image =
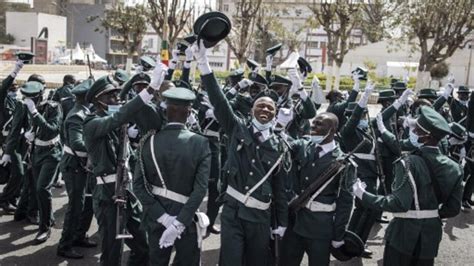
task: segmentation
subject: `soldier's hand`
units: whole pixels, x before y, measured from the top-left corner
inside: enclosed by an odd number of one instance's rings
[[[244,78],[242,80],[238,82],[238,84],[240,88],[240,89],[244,89],[248,88],[253,85],[253,82],[251,80]]]
[[[0,161],[0,165],[5,166],[9,163],[11,163],[11,156],[7,154],[3,154],[3,155]]]
[[[382,113],[378,113],[376,117],[376,120],[378,129],[382,135],[386,130],[387,130],[383,122],[383,120]]]
[[[201,74],[202,75],[206,75],[211,73],[212,71],[209,64],[208,59],[206,52],[207,52],[207,48],[204,46],[204,42],[205,41],[201,40],[199,42],[195,42],[192,47],[193,47],[192,50],[198,64],[198,69],[200,70]]]
[[[287,228],[286,227],[278,226],[277,229],[275,229],[271,230],[271,239],[274,239],[274,236],[279,236],[281,238],[283,237],[285,233]]]
[[[165,64],[161,63],[161,60],[160,60],[158,61],[157,61],[156,65],[152,73],[151,77],[151,81],[149,86],[155,90],[159,90],[160,87],[166,75],[168,68]]]
[[[14,78],[16,78],[17,75],[20,71],[24,65],[24,62],[21,60],[17,60],[15,64],[15,66],[11,74],[9,75],[12,76]]]
[[[159,245],[161,249],[166,248],[173,246],[176,239],[180,239],[180,234],[184,231],[185,227],[182,223],[175,219],[172,223],[163,233],[159,241]]]
[[[447,83],[453,84],[455,83],[455,79],[453,74],[451,72],[447,78]]]
[[[360,199],[362,199],[363,195],[365,192],[366,184],[363,182],[358,178],[355,183],[354,183],[352,187],[353,191],[352,190],[353,195]]]
[[[454,89],[454,87],[453,83],[448,83],[444,89],[444,90],[443,94],[442,94],[445,99],[448,99],[451,95]]]
[[[138,129],[137,129],[135,124],[133,125],[127,129],[128,136],[133,139],[134,139],[138,136],[139,132]]]
[[[172,60],[175,64],[176,63],[179,61],[179,52],[181,52],[177,49],[173,49],[175,50],[172,50],[172,58],[171,62]]]
[[[24,135],[28,142],[30,142],[30,143],[34,141],[35,135],[35,134],[32,130],[31,128],[30,130],[24,133]]]
[[[32,115],[33,113],[33,115],[37,113],[36,105],[35,105],[34,101],[30,98],[25,98],[24,102],[27,107],[27,108]]]
[[[360,81],[360,80],[364,75],[356,71],[353,71],[352,74],[352,78],[354,82],[355,83],[359,83]]]
[[[188,46],[185,50],[185,55],[186,59],[184,60],[188,61],[192,61],[193,59],[193,50],[192,46]]]
[[[175,220],[177,216],[171,216],[166,213],[165,213],[159,218],[158,218],[157,222],[161,224],[166,228],[167,228],[172,225],[173,221]]]
[[[406,102],[410,96],[414,94],[414,92],[410,89],[406,89],[402,94],[399,99],[401,103],[402,104],[406,103]]]
[[[286,128],[286,127],[288,124],[293,118],[293,109],[291,108],[280,108],[278,112],[276,121],[277,123],[277,128],[282,128],[280,129]]]

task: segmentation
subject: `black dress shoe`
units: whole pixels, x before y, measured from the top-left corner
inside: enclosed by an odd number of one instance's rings
[[[84,239],[76,240],[73,242],[73,246],[87,248],[92,248],[97,247],[98,244],[94,241],[93,241],[88,238],[82,238]]]
[[[2,208],[5,213],[11,215],[13,215],[15,213],[16,209],[17,208],[8,202],[4,202],[0,204],[0,208]]]
[[[389,223],[389,220],[387,218],[383,217],[379,218],[377,218],[376,221],[377,223],[384,224]]]
[[[72,249],[64,250],[59,250],[58,248],[57,253],[57,255],[61,257],[72,259],[81,259],[85,256]]]
[[[21,221],[25,220],[27,217],[27,215],[25,214],[14,214],[14,221],[18,222]]]
[[[51,235],[51,232],[49,228],[48,230],[44,231],[40,231],[37,235],[34,241],[35,245],[40,244],[45,242],[49,239]]]
[[[474,200],[468,199],[467,202],[472,206],[474,206]]]
[[[39,217],[35,216],[27,216],[26,219],[28,223],[35,225],[39,225]]]
[[[221,232],[219,228],[218,228],[214,225],[209,227],[208,228],[209,233],[216,234],[220,234],[220,232]]]
[[[372,258],[373,252],[367,248],[365,248],[361,256],[363,258]]]

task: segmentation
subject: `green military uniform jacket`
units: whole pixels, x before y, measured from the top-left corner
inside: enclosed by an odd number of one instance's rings
[[[74,87],[74,85],[65,85],[60,88],[57,89],[54,94],[52,100],[59,103],[61,106],[64,117],[66,117],[69,111],[73,108],[75,99],[75,97],[71,92]]]
[[[347,151],[351,151],[355,149],[358,144],[364,139],[370,140],[370,144],[366,144],[359,149],[356,153],[373,154],[374,147],[375,143],[372,137],[368,132],[364,132],[357,127],[364,113],[364,109],[357,105],[356,105],[355,109],[349,119],[346,123],[342,128],[340,132],[344,146]],[[372,160],[360,159],[356,155],[355,161],[358,165],[358,176],[364,178],[368,178],[375,181],[377,177],[376,161]]]
[[[120,108],[118,112],[108,116],[104,114],[98,114],[94,113],[87,116],[83,126],[85,146],[90,160],[92,163],[94,177],[102,177],[116,173],[117,161],[117,157],[119,153],[119,135],[120,127],[131,120],[145,104],[140,97],[136,97]],[[112,197],[115,189],[115,183],[108,183],[97,187],[94,191],[94,197],[98,200],[105,200],[112,201]]]
[[[177,216],[177,220],[187,226],[191,225],[195,213],[202,202],[206,194],[208,181],[210,173],[210,165],[211,155],[207,138],[189,131],[184,125],[178,124],[171,124],[166,126],[154,136],[153,143],[151,141],[152,137],[148,137],[141,148],[141,155],[139,159],[142,167],[139,174],[134,178],[134,191],[142,204],[144,209],[143,213],[142,224],[146,229],[153,229],[153,226],[160,226],[156,220],[166,213],[172,216]],[[154,185],[152,186],[163,187],[154,163],[150,145],[153,145],[156,158],[156,162],[159,166],[161,173],[167,189],[185,196],[190,197],[185,204],[180,203],[160,196],[156,196],[150,193],[145,186]]]
[[[350,218],[353,202],[353,197],[346,188],[346,180],[353,180],[352,176],[355,172],[353,167],[350,171],[345,171],[332,180],[329,184],[314,200],[318,202],[330,205],[336,203],[336,208],[335,212],[313,212],[306,208],[302,208],[297,212],[293,231],[298,234],[306,238],[317,239],[326,239],[338,241],[342,241],[346,230],[346,226]],[[332,152],[328,152],[319,159],[316,150],[316,146],[308,140],[301,139],[295,141],[291,144],[293,153],[293,158],[296,163],[297,172],[294,178],[294,185],[293,189],[296,194],[300,194],[319,178],[331,165],[335,160],[343,155],[342,151],[337,146]]]
[[[82,154],[87,152],[86,147],[84,141],[83,124],[86,117],[90,112],[88,108],[78,103],[76,103],[67,116],[64,122],[64,145],[69,147],[73,152]],[[79,169],[86,165],[87,158],[75,156],[65,152],[61,160],[61,164],[60,165],[61,171],[65,171]]]
[[[11,128],[13,115],[17,100],[16,98],[13,98],[8,95],[8,90],[14,82],[14,78],[9,75],[2,82],[0,90],[0,124],[1,128],[0,139],[2,143],[6,138]]]
[[[49,141],[55,138],[59,137],[62,119],[62,113],[61,108],[58,103],[52,101],[48,101],[41,104],[38,108],[38,113],[31,118],[33,128],[36,128],[35,133],[35,140]],[[62,155],[62,146],[60,141],[57,141],[54,145],[46,146],[34,145],[33,156],[33,164],[37,165],[43,163],[47,159],[51,159],[59,162]]]
[[[339,121],[340,128],[344,125],[346,120],[347,120],[344,114],[347,107],[349,103],[353,102],[357,99],[358,93],[358,91],[352,90],[349,95],[348,99],[346,101],[336,102],[331,103],[328,107],[326,111],[329,112],[333,113],[338,117]]]
[[[310,127],[309,123],[309,119],[312,119],[316,114],[316,108],[309,95],[306,100],[300,100],[296,105],[292,103],[289,107],[293,108],[295,114],[293,120],[291,120],[287,126],[287,131],[290,136],[294,138],[299,138],[304,135],[309,134]]]
[[[438,202],[434,193],[428,167],[420,156],[414,155],[410,155],[401,159],[408,163],[403,164],[400,160],[396,161],[394,167],[394,180],[392,184],[392,194],[385,196],[378,196],[368,193],[363,194],[362,202],[377,210],[391,212],[395,213],[400,212],[406,212],[409,210],[415,210],[414,203],[414,189],[409,180],[407,169],[411,170],[416,186],[416,190],[418,195],[420,210],[434,210],[438,208]],[[421,247],[419,254],[420,258],[430,259],[436,257],[441,239],[442,235],[442,224],[440,218],[415,219],[393,218],[386,230],[385,237],[386,243],[400,252],[409,255],[413,254],[419,239],[420,239]]]
[[[269,169],[276,163],[278,159],[284,152],[284,146],[274,134],[263,143],[259,143],[254,137],[246,121],[236,116],[220,88],[215,78],[213,73],[201,77],[207,89],[210,101],[215,108],[215,115],[224,132],[229,136],[228,155],[227,161],[223,169],[223,175],[222,179],[221,193],[224,193],[229,185],[239,192],[244,194],[262,179]],[[259,188],[250,195],[261,202],[270,202],[273,198],[273,203],[276,210],[276,218],[280,226],[287,226],[287,200],[285,194],[283,179],[284,171],[279,167]],[[230,196],[226,194],[225,196],[226,204],[238,210],[238,214],[239,218],[252,222],[270,224],[270,209],[262,210],[247,207]]]

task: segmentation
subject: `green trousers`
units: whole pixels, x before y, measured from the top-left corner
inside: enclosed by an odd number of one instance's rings
[[[255,223],[246,221],[238,217],[238,209],[237,209],[226,204],[225,203],[221,215],[221,238],[220,261],[220,266],[225,266],[258,265],[267,265],[268,261],[268,253],[270,238],[270,219],[268,219],[268,223]]]
[[[121,265],[121,257],[123,250],[122,240],[116,240],[116,220],[117,208],[115,203],[111,200],[97,200],[95,196],[93,197],[94,212],[98,223],[101,243],[101,249],[100,264],[104,266],[112,266]],[[148,247],[145,232],[139,229],[140,225],[140,214],[137,208],[132,207],[132,201],[136,202],[136,198],[129,192],[129,197],[125,211],[125,215],[126,227],[128,231],[133,237],[125,240],[125,243],[131,250],[127,265],[132,265],[143,266],[148,265]]]
[[[10,176],[7,183],[3,189],[3,191],[0,196],[0,203],[6,202],[9,203],[14,203],[16,204],[21,192],[22,185],[24,172],[22,160],[21,155],[16,152],[10,156],[12,161],[9,166],[10,168]]]
[[[38,204],[36,195],[35,182],[32,171],[32,169],[27,169],[25,173],[22,177],[23,180],[22,185],[19,202],[18,203],[17,209],[15,212],[15,217],[18,218],[23,216],[27,216],[35,219],[38,215]]]
[[[149,265],[158,266],[166,266],[171,265],[182,266],[200,266],[200,250],[197,244],[197,235],[196,230],[188,230],[188,227],[182,234],[180,239],[177,239],[172,247],[165,248],[161,249],[159,245],[159,241],[165,229],[165,227],[157,223],[157,226],[154,226],[147,232],[148,236],[150,250],[149,255],[150,262]],[[176,253],[173,263],[170,264],[170,258],[174,246]],[[190,226],[196,226],[193,222]]]
[[[383,260],[383,266],[397,266],[401,265],[408,266],[430,266],[434,265],[434,258],[430,259],[424,259],[417,257],[421,246],[420,240],[419,239],[414,252],[415,253],[410,255],[401,252],[396,249],[389,244],[391,243],[386,243],[384,251]]]
[[[297,266],[301,265],[301,262],[305,253],[308,255],[308,266],[318,266],[329,265],[330,259],[330,251],[331,239],[312,239],[301,236],[297,234],[290,228],[286,232],[281,243],[280,256],[281,258],[280,265],[291,266]]]
[[[86,187],[88,179],[87,174],[83,169],[68,169],[68,171],[61,172],[63,177],[68,197],[68,203],[64,221],[62,235],[59,244],[58,249],[65,250],[70,249],[74,240],[79,240],[84,239],[91,222],[93,214],[92,205],[85,205],[86,199],[85,195],[86,191]]]
[[[207,215],[209,218],[210,222],[209,226],[213,226],[217,217],[219,210],[220,204],[216,202],[219,195],[218,189],[217,188],[218,180],[220,180],[221,165],[220,156],[220,149],[219,142],[218,138],[214,137],[208,137],[209,141],[209,144],[211,152],[211,165],[209,182],[208,186],[208,190]]]
[[[54,175],[58,167],[59,162],[55,160],[47,160],[37,165],[34,164],[32,170],[35,183],[36,197],[37,197],[40,221],[39,222],[39,231],[46,231],[51,227],[54,220],[52,210],[52,195],[51,190],[53,183]]]

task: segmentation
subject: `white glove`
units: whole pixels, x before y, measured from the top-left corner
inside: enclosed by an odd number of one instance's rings
[[[280,108],[278,112],[276,120],[277,124],[281,125],[282,128],[286,128],[286,127],[288,124],[293,118],[293,109],[291,108]]]
[[[383,120],[382,113],[378,113],[376,117],[376,120],[378,129],[380,132],[382,134],[387,131],[387,130],[383,122]]]
[[[365,90],[360,99],[358,103],[359,106],[363,108],[366,108],[368,100],[371,94],[374,89],[374,85],[373,83],[369,81],[366,86]]]
[[[324,103],[324,94],[319,84],[321,84],[320,83],[319,79],[315,76],[314,76],[311,84],[312,90],[312,99],[316,104],[320,104]]]
[[[188,46],[185,51],[186,60],[185,58],[184,66],[183,67],[188,69],[191,68],[191,62],[193,59],[193,53],[192,46]]]
[[[253,85],[253,81],[252,81],[248,79],[245,78],[243,79],[242,80],[238,82],[239,87],[242,89],[249,87],[252,85]]]
[[[137,74],[138,73],[139,74],[145,72],[143,70],[143,66],[139,65],[140,66],[137,66],[135,70]]]
[[[32,130],[31,128],[30,130],[24,133],[24,135],[28,142],[30,142],[30,143],[34,141],[35,135],[35,134]]]
[[[404,128],[414,128],[416,125],[416,119],[412,117],[408,116],[409,117],[405,117],[405,118],[402,125],[403,125]]]
[[[179,51],[178,49],[174,49],[173,51],[172,49],[171,55],[172,53],[172,58],[169,63],[169,68],[171,69],[175,69],[176,67],[177,62],[178,64],[179,58]]]
[[[161,249],[166,248],[173,246],[176,239],[180,239],[180,237],[181,233],[185,230],[185,226],[177,220],[174,220],[170,226],[164,231],[159,241],[159,245]]]
[[[267,55],[266,58],[266,62],[265,71],[270,71],[272,70],[273,56],[274,55]]]
[[[451,72],[447,78],[447,83],[455,84],[453,83],[455,83],[455,79],[453,74]]]
[[[362,199],[363,195],[366,191],[365,192],[366,184],[363,182],[358,178],[354,184],[353,183],[352,190],[353,188],[353,193],[357,198]]]
[[[160,58],[157,58],[157,62],[155,67],[151,75],[151,81],[149,86],[153,88],[155,90],[159,90],[162,83],[163,82],[167,72],[168,68],[165,64],[162,63]]]
[[[133,139],[137,137],[139,132],[138,129],[137,129],[135,124],[133,125],[127,129],[128,136]]]
[[[13,162],[11,160],[11,156],[7,154],[3,154],[3,155],[0,161],[0,165],[5,166],[9,163]]]
[[[297,70],[295,69],[289,69],[288,71],[288,75],[292,83],[291,91],[294,93],[296,93],[303,88],[302,83]],[[290,93],[290,94],[291,95],[292,93]]]
[[[454,88],[454,87],[452,83],[448,83],[444,90],[443,94],[441,95],[446,99],[448,99],[452,92]]]
[[[157,222],[161,224],[166,228],[167,228],[172,225],[173,221],[176,220],[176,216],[171,216],[166,213],[164,213],[161,217],[157,219]]]
[[[33,115],[37,113],[36,105],[35,105],[34,101],[30,98],[25,98],[24,102],[31,114],[33,114]]]
[[[186,124],[191,126],[197,124],[197,120],[194,114],[191,112],[187,118]]]
[[[210,108],[206,111],[205,116],[205,118],[208,119],[212,119],[216,120],[215,114],[214,113],[214,109]]]
[[[345,244],[344,240],[340,241],[331,241],[331,243],[332,247],[336,248],[336,249],[344,245]]]
[[[13,70],[10,75],[11,77],[16,78],[17,75],[24,65],[24,62],[21,60],[17,60],[15,64],[15,66]]]
[[[278,235],[281,239],[283,237],[287,228],[286,227],[278,226],[277,229],[275,229],[271,230],[271,239],[274,239],[274,235]]]
[[[200,39],[200,42],[195,42],[192,49],[194,56],[196,59],[198,66],[199,71],[200,69],[201,75],[206,75],[211,73],[212,71],[209,64],[207,55],[206,54],[207,50],[204,45],[204,41]]]
[[[352,78],[354,82],[353,90],[358,91],[359,91],[360,82],[360,78],[364,76],[363,75],[356,72],[353,72],[352,74]]]
[[[406,89],[399,98],[393,104],[393,105],[397,111],[403,104],[405,104],[409,97],[414,94],[412,90],[410,89]]]

